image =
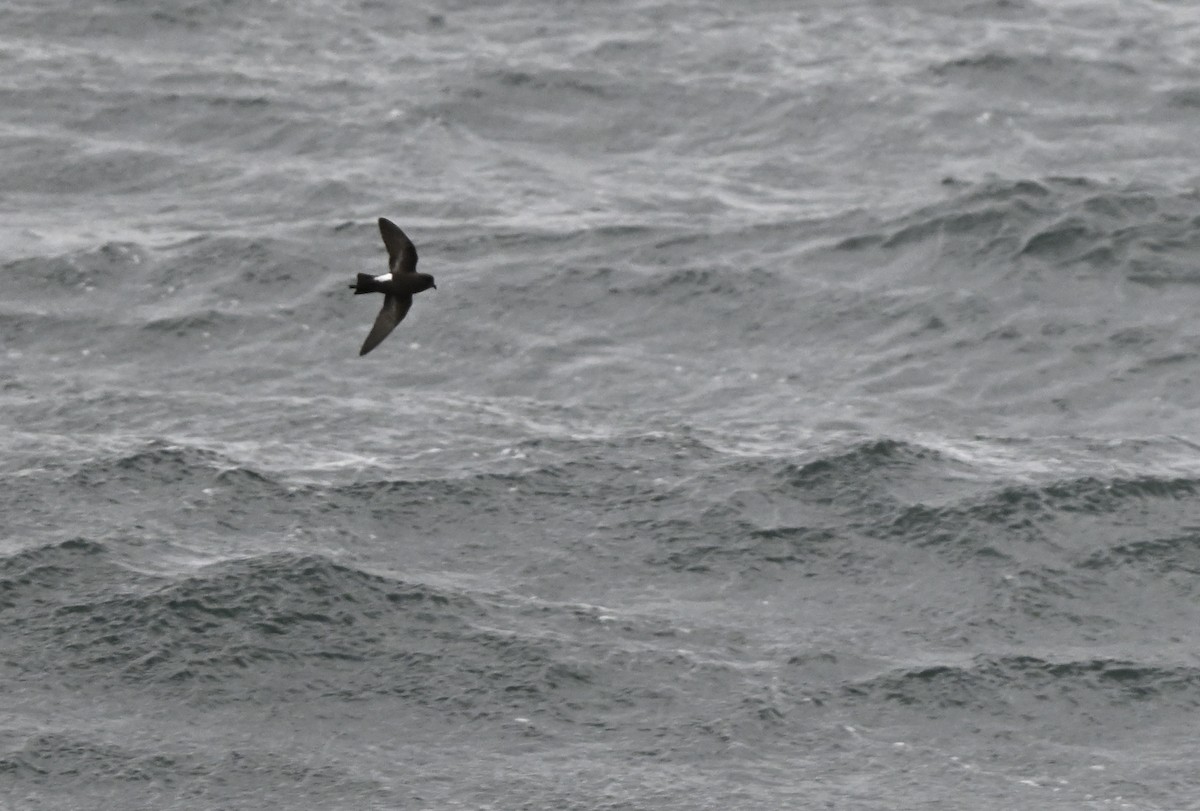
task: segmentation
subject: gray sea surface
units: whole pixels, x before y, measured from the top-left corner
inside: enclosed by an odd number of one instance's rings
[[[718,809],[1200,809],[1200,34],[1196,4],[1150,0],[815,0],[408,3],[378,0],[0,0],[0,809],[523,809],[651,811]],[[400,223],[439,282],[375,352],[356,355],[381,301],[346,289],[356,273],[387,270],[376,217]]]

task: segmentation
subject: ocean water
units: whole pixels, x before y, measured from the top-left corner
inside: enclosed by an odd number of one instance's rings
[[[0,18],[0,809],[48,809],[1153,809],[1200,809],[1200,192],[1200,16],[1191,3],[1144,0],[918,0],[503,2],[4,0]],[[355,273],[386,270],[376,217],[399,222],[439,283],[371,356],[356,356],[380,302],[348,291]]]

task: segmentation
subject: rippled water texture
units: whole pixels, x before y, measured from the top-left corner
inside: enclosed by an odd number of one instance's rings
[[[1189,4],[1157,2],[843,2],[383,3],[66,2],[0,2],[0,797],[12,809],[845,809],[1195,809],[1200,711],[1200,449],[1193,416],[1200,401],[1200,139],[1200,19]],[[355,273],[386,270],[376,217],[401,223],[439,283],[369,358],[356,355],[381,302],[346,290]]]

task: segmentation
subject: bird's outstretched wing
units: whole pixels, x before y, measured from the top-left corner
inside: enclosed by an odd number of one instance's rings
[[[366,338],[360,351],[360,356],[365,355],[381,343],[405,317],[412,304],[412,295],[394,295],[390,294],[385,297],[383,306],[380,311],[369,334]]]
[[[381,217],[378,221],[381,234],[389,255],[389,269],[394,273],[410,273],[415,272],[418,256],[414,245],[399,227],[389,220]]]

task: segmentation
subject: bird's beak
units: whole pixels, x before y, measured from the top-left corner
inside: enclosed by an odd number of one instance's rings
[[[433,284],[432,287],[432,289],[438,289],[436,284]]]

